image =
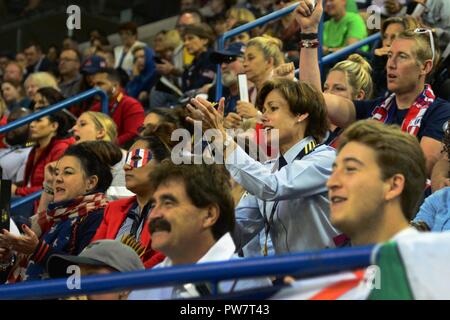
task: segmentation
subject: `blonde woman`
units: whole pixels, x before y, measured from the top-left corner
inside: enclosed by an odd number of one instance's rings
[[[51,74],[47,72],[37,72],[28,76],[24,83],[26,94],[30,100],[34,101],[36,93],[39,89],[46,87],[51,87],[59,91],[58,83],[55,77]]]
[[[97,141],[99,140],[111,142],[117,145],[117,129],[115,123],[108,115],[98,112],[87,111],[80,115],[72,129],[72,133],[76,141],[76,144],[87,141]],[[122,159],[113,166],[111,168],[113,179],[107,193],[108,199],[115,199],[130,196],[130,192],[127,191],[125,187],[125,173],[123,169],[126,157],[126,151],[121,149],[122,153]],[[54,178],[54,170],[56,166],[56,162],[52,162],[45,167],[45,176],[44,189],[49,188],[52,186]],[[44,209],[46,205],[52,201],[52,196],[47,193],[43,193],[41,197],[40,206],[38,211]]]
[[[282,44],[281,40],[268,36],[252,38],[248,43],[244,55],[244,60],[243,65],[247,79],[255,85],[255,89],[250,94],[250,98],[251,102],[238,101],[237,106],[238,115],[244,118],[255,118],[258,114],[254,104],[257,92],[259,92],[265,82],[272,78],[274,69],[284,63],[284,56],[281,50]]]
[[[117,128],[111,117],[99,112],[87,111],[80,115],[74,127],[72,128],[74,137],[78,143],[85,141],[98,140],[108,141],[117,144],[117,136],[118,138]],[[125,191],[125,173],[123,169],[126,157],[126,151],[122,149],[122,160],[116,164],[111,168],[113,176],[113,180],[111,184],[111,187],[108,191],[108,196],[115,197],[118,193],[120,194]],[[128,197],[130,192],[125,192]]]

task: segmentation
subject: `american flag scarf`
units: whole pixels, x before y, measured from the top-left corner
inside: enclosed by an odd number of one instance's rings
[[[402,131],[406,132],[412,135],[417,136],[420,128],[423,117],[428,108],[435,100],[435,95],[430,85],[426,84],[424,90],[410,107],[401,126]],[[393,112],[390,108],[395,97],[395,92],[388,97],[378,106],[374,110],[372,114],[372,119],[380,121],[384,123],[390,123],[391,118]]]
[[[30,218],[32,224],[31,228],[40,239],[55,249],[67,251],[69,247],[73,247],[69,244],[75,240],[71,238],[73,228],[77,225],[76,221],[79,221],[92,212],[105,207],[109,203],[104,193],[94,193],[86,195],[67,201],[50,204],[48,210],[40,212]],[[35,264],[30,260],[30,256],[19,254],[17,262],[10,272],[8,279],[8,283],[13,283],[22,281],[28,278],[40,278],[44,270],[43,266]],[[72,223],[65,223],[68,219]],[[68,255],[72,252],[66,252]]]

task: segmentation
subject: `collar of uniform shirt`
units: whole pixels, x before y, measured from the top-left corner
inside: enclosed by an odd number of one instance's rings
[[[283,156],[288,164],[292,163],[295,159],[297,156],[306,145],[312,141],[314,139],[310,136],[304,138],[298,142],[287,151]]]

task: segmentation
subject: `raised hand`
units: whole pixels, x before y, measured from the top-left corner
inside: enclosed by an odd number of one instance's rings
[[[290,79],[290,80],[294,80],[295,76],[295,66],[293,62],[289,63],[286,63],[282,64],[275,68],[273,72],[274,76],[274,77]]]
[[[301,27],[301,32],[306,33],[306,32],[311,33],[317,33],[318,29],[321,19],[323,11],[322,0],[314,0],[318,3],[314,9],[312,5],[312,1],[308,0],[301,0],[297,8],[295,9],[294,14],[297,21]]]
[[[205,131],[208,129],[216,129],[225,132],[224,121],[224,112],[225,98],[222,97],[219,101],[217,111],[212,103],[201,97],[191,99],[191,103],[186,106],[192,115],[186,119],[191,122],[198,121],[202,121],[202,130]]]
[[[244,118],[256,118],[258,109],[257,111],[256,107],[253,104],[248,102],[238,101],[237,104],[236,108],[238,115]]]
[[[224,127],[228,129],[232,129],[237,128],[241,125],[242,119],[243,118],[236,113],[232,112],[231,112],[225,117],[224,122]]]

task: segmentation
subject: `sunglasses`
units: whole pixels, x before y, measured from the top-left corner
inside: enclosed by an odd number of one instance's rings
[[[434,64],[435,56],[435,50],[434,39],[433,35],[432,30],[423,28],[416,28],[414,31],[414,33],[421,34],[427,34],[428,32],[430,43],[430,44],[432,52],[432,61]]]

